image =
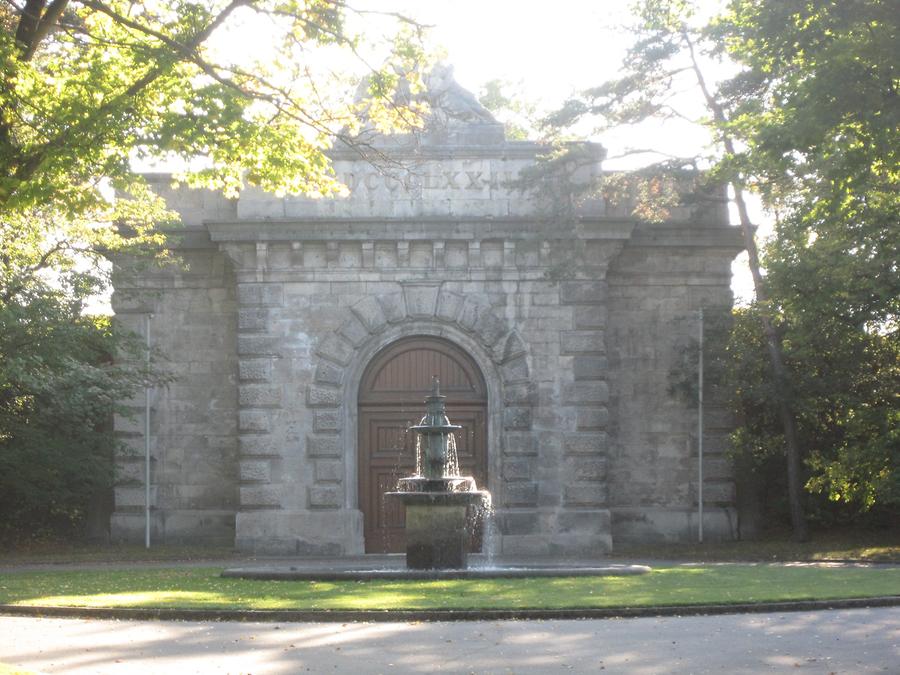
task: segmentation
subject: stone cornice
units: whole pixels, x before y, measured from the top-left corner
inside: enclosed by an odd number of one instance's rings
[[[531,217],[509,217],[480,219],[448,217],[419,217],[409,219],[387,218],[335,218],[246,221],[222,221],[205,223],[213,242],[297,241],[436,240],[522,239],[540,238],[561,240],[582,239],[600,239],[621,240],[630,238],[635,222],[617,218],[581,219],[573,226],[561,226]]]

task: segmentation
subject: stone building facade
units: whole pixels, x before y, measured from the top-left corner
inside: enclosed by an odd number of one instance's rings
[[[247,188],[236,201],[205,191],[170,188],[168,176],[148,177],[184,221],[177,248],[186,265],[119,281],[112,304],[118,320],[140,332],[149,312],[152,343],[164,353],[176,381],[151,392],[151,522],[154,541],[234,542],[241,551],[336,555],[396,549],[398,542],[385,535],[401,516],[380,500],[380,490],[408,467],[411,440],[402,431],[424,413],[422,401],[434,369],[449,379],[450,417],[466,426],[459,443],[477,477],[492,492],[495,511],[490,546],[504,554],[595,555],[624,542],[695,537],[697,501],[696,407],[670,392],[670,374],[696,332],[698,308],[730,308],[730,265],[741,244],[728,224],[724,200],[698,208],[677,208],[664,223],[648,224],[633,219],[627,204],[589,203],[570,221],[555,220],[534,200],[508,184],[536,160],[538,145],[505,140],[502,126],[481,115],[451,112],[420,136],[384,145],[396,164],[379,169],[348,152],[333,154],[335,170],[351,193],[338,199],[282,198]],[[707,537],[732,538],[736,531],[733,477],[723,454],[728,420],[711,402],[705,436],[705,529]],[[143,400],[135,402],[136,417],[116,419],[117,429],[135,451],[121,455],[112,535],[119,540],[144,536]],[[599,172],[600,150],[595,164],[581,172]]]

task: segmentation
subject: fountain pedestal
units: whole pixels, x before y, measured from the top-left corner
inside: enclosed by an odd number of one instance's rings
[[[418,425],[409,428],[420,436],[417,446],[417,475],[398,480],[397,491],[386,493],[386,497],[399,498],[406,507],[406,564],[408,569],[462,569],[467,567],[468,549],[474,508],[489,503],[489,493],[478,490],[472,477],[459,476],[455,443],[451,443],[452,435],[460,426],[450,424],[445,412],[444,397],[439,394],[439,381],[435,378],[431,395],[426,400],[426,414]]]
[[[470,526],[468,516],[469,506],[481,502],[481,495],[477,493],[414,493],[404,495],[402,499],[406,508],[406,564],[409,569],[450,569],[467,567]]]

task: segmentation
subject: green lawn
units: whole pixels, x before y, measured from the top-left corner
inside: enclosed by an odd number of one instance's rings
[[[634,545],[617,546],[613,556],[625,560],[641,559],[680,560],[699,562],[730,561],[740,562],[853,560],[858,561],[900,563],[900,529],[868,529],[835,528],[813,532],[810,541],[799,543],[793,541],[789,531],[769,532],[758,540],[752,540],[698,544],[694,543]]]
[[[710,565],[706,566],[658,568],[643,576],[591,578],[587,577],[472,580],[337,582],[257,581],[219,578],[220,568],[191,568],[85,571],[25,572],[5,574],[0,581],[0,602],[25,605],[97,607],[141,607],[259,609],[366,609],[570,608],[729,603],[900,595],[900,568],[872,567],[838,568],[803,566],[735,565]]]

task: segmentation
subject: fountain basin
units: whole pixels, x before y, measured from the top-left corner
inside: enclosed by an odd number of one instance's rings
[[[435,479],[418,476],[409,476],[398,479],[396,491],[385,493],[387,495],[402,495],[412,493],[478,493],[487,497],[488,493],[484,491],[479,491],[473,478],[468,476],[446,476]]]
[[[402,569],[400,560],[393,562],[381,560],[373,561],[365,566],[366,561],[355,560],[347,562],[348,568],[334,569],[341,564],[334,561],[320,562],[307,560],[289,564],[230,568],[222,572],[221,577],[260,580],[337,581],[408,580],[519,578],[630,576],[645,574],[651,571],[650,566],[634,564],[588,564],[562,565],[533,563],[479,566],[476,558],[475,566],[464,569]]]
[[[469,519],[469,507],[482,505],[489,497],[484,491],[448,491],[436,492],[414,491],[397,491],[385,493],[386,498],[399,498],[405,505],[406,517],[406,564],[409,569],[418,570],[463,568],[467,566],[470,524]]]

